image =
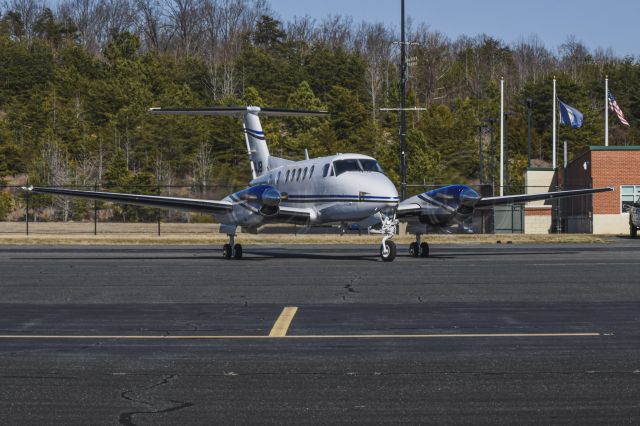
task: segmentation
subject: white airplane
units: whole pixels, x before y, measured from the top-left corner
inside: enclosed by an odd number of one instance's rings
[[[416,235],[416,241],[410,244],[410,255],[416,257],[429,257],[429,245],[421,240],[421,235],[430,230],[444,229],[468,219],[477,208],[488,208],[497,205],[588,194],[612,190],[612,188],[599,188],[552,192],[530,195],[511,195],[499,197],[482,197],[469,186],[452,184],[399,201],[397,189],[374,158],[359,154],[343,154],[293,161],[270,155],[258,115],[299,117],[328,115],[326,111],[282,110],[250,106],[185,109],[170,109],[152,108],[148,111],[153,114],[165,114],[235,116],[243,119],[245,137],[253,178],[247,188],[232,194],[221,200],[212,200],[36,187],[24,188],[34,193],[52,194],[159,208],[165,208],[212,214],[220,224],[220,232],[228,234],[229,242],[223,246],[222,254],[225,259],[242,259],[242,245],[235,242],[238,226],[245,232],[256,233],[262,225],[270,223],[296,223],[307,227],[330,224],[355,224],[374,233],[381,234],[380,256],[383,261],[393,261],[396,255],[396,245],[391,239],[395,234],[400,219],[408,222],[407,231]]]

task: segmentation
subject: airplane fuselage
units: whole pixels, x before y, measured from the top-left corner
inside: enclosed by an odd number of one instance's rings
[[[391,210],[397,207],[399,199],[396,187],[382,171],[376,160],[368,156],[357,154],[338,154],[333,156],[321,157],[300,161],[279,160],[281,164],[275,164],[266,173],[250,182],[250,187],[265,186],[274,188],[282,194],[281,206],[302,209],[311,211],[309,225],[316,225],[347,222],[358,222],[366,219],[381,211]],[[236,222],[248,227],[257,226],[268,219],[268,215],[264,217],[239,210],[232,217],[220,218],[221,222]],[[235,201],[233,196],[229,196],[224,200]]]

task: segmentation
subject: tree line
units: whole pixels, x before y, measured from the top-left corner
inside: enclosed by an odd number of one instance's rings
[[[359,152],[375,156],[393,180],[398,182],[398,114],[379,111],[382,107],[399,107],[398,30],[380,23],[356,22],[351,17],[336,15],[317,20],[307,16],[283,23],[266,0],[64,0],[51,7],[39,0],[9,0],[0,7],[0,175],[9,183],[16,176],[28,176],[30,182],[51,185],[99,185],[113,190],[185,185],[203,193],[228,191],[246,184],[250,172],[239,121],[225,118],[152,116],[146,113],[148,107],[187,107],[229,105],[252,105],[330,110],[329,119],[263,119],[272,154],[302,159],[305,147],[313,157],[341,152]],[[425,107],[426,111],[408,113],[408,182],[417,183],[477,182],[479,178],[478,126],[498,117],[500,78],[505,77],[509,123],[510,180],[513,187],[521,184],[527,156],[527,101],[532,105],[532,136],[535,165],[551,159],[551,79],[558,77],[558,97],[585,113],[585,124],[580,130],[561,128],[560,141],[568,140],[572,155],[588,146],[604,143],[604,76],[609,75],[610,87],[632,127],[621,126],[612,114],[610,144],[638,144],[640,116],[640,65],[636,57],[618,57],[609,49],[589,48],[572,36],[554,50],[546,47],[535,35],[510,44],[486,34],[452,39],[422,23],[408,23],[409,55],[407,106]],[[491,181],[489,132],[481,133],[485,161],[484,180]],[[58,218],[77,218],[78,213],[66,204],[55,207]],[[5,198],[6,211],[13,207]]]

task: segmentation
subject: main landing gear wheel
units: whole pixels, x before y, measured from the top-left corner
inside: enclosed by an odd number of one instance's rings
[[[410,256],[415,257],[429,257],[429,246],[427,242],[421,242],[421,235],[416,233],[416,241],[411,243],[410,242],[409,251]]]
[[[382,260],[386,262],[390,262],[394,260],[396,256],[396,246],[394,242],[389,240],[384,242],[384,248],[382,245],[380,248],[380,255]]]
[[[241,259],[243,255],[243,252],[241,244],[235,244],[235,234],[228,234],[229,239],[229,243],[223,245],[222,256],[225,259],[230,259],[232,258],[237,259]]]
[[[225,259],[231,259],[232,255],[232,246],[229,244],[224,244],[223,247],[222,253],[222,257]]]
[[[422,242],[420,245],[420,257],[429,257],[429,246],[427,242]],[[416,245],[418,244],[416,243],[415,243]]]

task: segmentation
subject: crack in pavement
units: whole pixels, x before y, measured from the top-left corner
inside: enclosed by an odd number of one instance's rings
[[[153,402],[135,398],[129,395],[137,393],[132,389],[121,392],[121,397],[126,400],[138,404],[146,405],[151,410],[145,411],[132,411],[120,413],[119,418],[119,423],[126,426],[136,426],[133,420],[133,416],[140,414],[159,414],[171,412],[179,410],[193,406],[193,403],[169,399],[162,402],[168,402],[176,405],[162,409],[155,409],[156,403]],[[141,391],[149,391],[153,389],[166,384],[176,376],[172,374],[166,376],[159,382],[142,389]]]

